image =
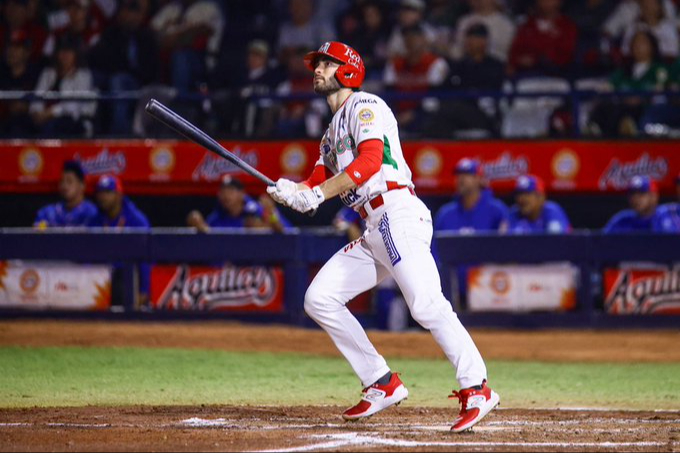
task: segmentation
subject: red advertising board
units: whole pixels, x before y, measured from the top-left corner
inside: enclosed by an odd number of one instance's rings
[[[674,177],[680,172],[680,141],[633,142],[535,141],[425,142],[411,141],[403,144],[405,158],[413,173],[413,179],[419,192],[429,194],[450,194],[453,188],[452,170],[461,158],[467,157],[479,160],[492,187],[500,192],[511,189],[514,178],[523,173],[537,174],[545,180],[547,189],[552,192],[613,192],[622,190],[633,175],[647,175],[658,181],[662,191],[667,193],[672,190]],[[42,193],[55,191],[63,160],[80,159],[91,179],[103,173],[113,173],[121,176],[128,194],[213,194],[222,173],[240,176],[251,191],[260,193],[264,189],[262,185],[229,162],[189,142],[141,140],[134,141],[12,141],[0,142],[0,193]],[[300,141],[296,142],[223,142],[224,146],[273,179],[283,176],[295,180],[306,179],[318,158],[318,141]]]
[[[198,311],[229,311],[279,313],[284,313],[283,293],[284,287],[283,270],[278,267],[253,266],[249,267],[227,265],[220,267],[177,265],[159,265],[153,267],[151,273],[151,305],[156,310],[179,311],[183,310]]]
[[[660,268],[656,269],[622,269],[614,268],[606,269],[604,274],[605,294],[605,311],[610,314],[680,314],[680,266],[673,269]]]

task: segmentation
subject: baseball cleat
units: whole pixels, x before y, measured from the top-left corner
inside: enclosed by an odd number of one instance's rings
[[[393,405],[398,405],[408,397],[408,391],[400,379],[397,373],[393,373],[391,377],[390,382],[386,385],[375,384],[363,390],[361,401],[353,407],[345,411],[342,415],[343,419],[347,421],[354,421],[370,417],[375,414]]]
[[[485,379],[479,389],[475,387],[464,389],[459,392],[455,391],[449,397],[450,399],[457,398],[462,406],[459,414],[455,421],[451,431],[455,433],[459,433],[470,429],[487,415],[492,410],[499,405],[500,401],[499,395],[488,387]]]

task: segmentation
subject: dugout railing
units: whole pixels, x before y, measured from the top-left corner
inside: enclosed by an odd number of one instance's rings
[[[107,231],[38,231],[22,228],[17,229],[2,229],[0,233],[0,261],[12,260],[66,261],[78,263],[117,263],[122,264],[126,290],[121,310],[104,312],[42,311],[0,308],[1,317],[73,317],[119,319],[196,319],[216,318],[264,322],[283,322],[298,325],[312,326],[313,322],[305,316],[303,308],[304,295],[313,272],[346,243],[344,236],[324,230],[303,230],[282,234],[230,231],[199,235],[192,229],[154,229],[150,231],[111,232]],[[463,264],[495,263],[532,264],[568,261],[579,268],[576,310],[566,312],[491,313],[473,313],[462,311],[458,314],[468,326],[527,328],[561,327],[588,328],[611,327],[642,327],[677,328],[680,324],[680,315],[608,315],[601,308],[601,282],[597,277],[604,267],[627,261],[644,261],[670,265],[680,262],[680,235],[639,234],[633,235],[604,235],[594,232],[583,231],[567,235],[543,235],[501,236],[495,235],[457,236],[439,232],[436,237],[442,264],[442,275],[447,275],[452,267]],[[153,311],[136,306],[133,281],[138,263],[159,263],[216,264],[226,262],[241,265],[275,265],[283,267],[285,314],[186,312]],[[360,320],[369,326],[373,324],[372,316],[362,316]]]

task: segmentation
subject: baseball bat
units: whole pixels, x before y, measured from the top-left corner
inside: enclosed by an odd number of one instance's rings
[[[145,110],[156,119],[187,138],[206,149],[226,159],[247,173],[269,186],[276,186],[274,181],[223,147],[203,131],[181,116],[155,99],[151,99],[146,105]],[[315,209],[307,213],[311,216],[315,216],[317,210]]]
[[[146,105],[145,110],[153,117],[180,134],[206,149],[226,159],[247,173],[269,186],[274,186],[275,182],[271,179],[257,170],[234,154],[226,149],[200,129],[184,118],[155,99],[151,99]]]

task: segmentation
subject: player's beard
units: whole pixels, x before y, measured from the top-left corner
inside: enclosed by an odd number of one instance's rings
[[[314,89],[315,93],[320,95],[327,96],[331,95],[340,90],[341,87],[335,77],[331,77],[327,82],[324,78],[324,82],[320,84],[314,84]]]

